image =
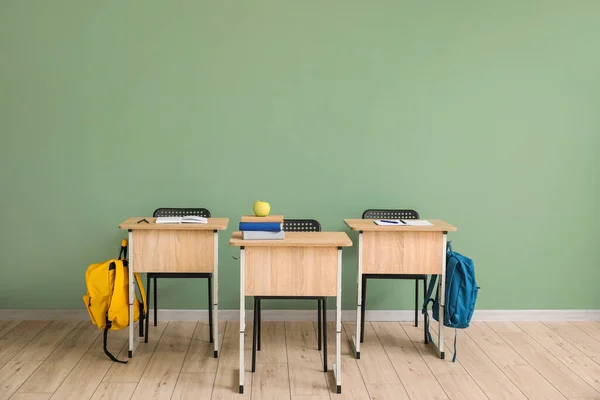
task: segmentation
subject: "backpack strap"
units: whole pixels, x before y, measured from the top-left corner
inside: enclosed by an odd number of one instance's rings
[[[110,321],[108,317],[108,313],[112,304],[112,293],[114,293],[114,286],[111,290],[111,300],[107,311],[106,318],[106,325],[103,334],[103,348],[104,352],[112,361],[125,364],[129,361],[123,361],[119,360],[107,350],[107,342],[108,332],[112,326],[112,321]],[[122,261],[111,262],[111,266],[114,266],[115,272],[115,281],[114,285],[119,288],[123,286],[124,280],[124,267]]]
[[[430,281],[428,289],[425,298],[427,299],[423,305],[422,309],[422,313],[424,316],[427,312],[427,308],[430,302],[434,302],[433,294],[436,284],[437,279],[437,275],[432,275]],[[425,329],[427,337],[429,342],[433,341],[430,333],[429,326],[429,318],[425,318]]]
[[[455,362],[456,360],[456,346],[457,334],[457,330],[458,329],[454,328],[455,330],[454,347],[454,353],[453,357],[452,362]]]
[[[112,361],[120,363],[126,364],[129,362],[127,361],[122,361],[118,359],[108,351],[107,346],[107,338],[108,332],[110,329],[112,323],[111,323],[107,317],[106,326],[103,333],[103,348],[104,352]]]
[[[137,283],[141,298],[141,301],[139,298],[138,301],[142,304],[142,308],[144,317],[146,317],[148,312],[147,306],[147,301],[145,291],[140,277],[138,273],[134,273],[134,276]]]
[[[126,259],[127,257],[127,249],[128,243],[127,239],[123,239],[121,243],[121,247],[118,259]]]

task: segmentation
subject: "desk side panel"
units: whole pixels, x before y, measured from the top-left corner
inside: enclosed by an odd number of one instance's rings
[[[363,273],[368,274],[441,274],[442,258],[443,232],[395,232],[391,231],[379,232],[370,231],[363,233]]]
[[[133,246],[133,262],[134,272],[214,272],[214,236],[212,231],[188,230],[135,230],[132,236]]]
[[[245,296],[337,296],[337,261],[338,253],[336,247],[245,247]]]

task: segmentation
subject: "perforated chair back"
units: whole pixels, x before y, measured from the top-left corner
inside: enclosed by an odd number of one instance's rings
[[[206,218],[211,218],[211,213],[205,208],[158,208],[153,212],[153,217],[180,217],[193,215],[194,216],[198,216]]]
[[[312,219],[285,219],[283,223],[283,231],[294,232],[321,232],[321,227],[320,223],[316,220]]]
[[[404,209],[369,209],[363,212],[362,218],[365,219],[420,219],[418,212],[414,210]]]

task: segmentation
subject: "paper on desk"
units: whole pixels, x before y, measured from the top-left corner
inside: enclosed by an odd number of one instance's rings
[[[374,223],[378,225],[387,226],[432,226],[433,224],[426,220],[408,219],[402,219],[404,220],[396,219],[392,219],[388,220],[375,220]]]
[[[432,226],[433,224],[427,220],[407,219],[406,220],[402,220],[404,221],[406,225],[411,226]]]
[[[378,225],[386,225],[390,226],[399,225],[405,225],[398,220],[391,219],[389,220],[383,220],[385,221],[379,220],[375,220],[374,223]]]

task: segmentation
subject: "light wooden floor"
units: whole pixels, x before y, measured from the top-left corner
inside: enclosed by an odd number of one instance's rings
[[[151,328],[150,343],[139,345],[136,355],[127,365],[114,364],[103,355],[100,331],[88,321],[0,321],[0,399],[28,400],[57,399],[273,399],[315,400],[340,399],[600,399],[600,322],[475,322],[467,331],[458,331],[458,361],[440,360],[422,341],[422,330],[407,323],[368,323],[361,361],[351,357],[348,340],[355,326],[346,323],[342,343],[342,395],[335,394],[332,372],[322,373],[322,353],[316,350],[316,331],[314,322],[263,322],[263,350],[258,353],[256,374],[250,372],[252,331],[250,323],[246,335],[246,394],[238,395],[238,360],[239,324],[234,322],[223,323],[220,327],[223,337],[220,359],[212,359],[212,344],[208,344],[208,328],[205,322],[166,322]],[[126,330],[110,333],[110,349],[126,360]],[[329,359],[330,368],[335,354],[334,324],[328,325]],[[446,330],[447,343],[452,343],[454,331]]]

